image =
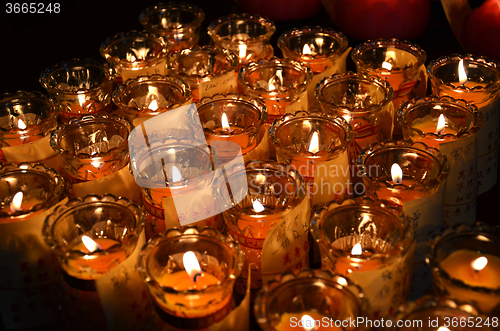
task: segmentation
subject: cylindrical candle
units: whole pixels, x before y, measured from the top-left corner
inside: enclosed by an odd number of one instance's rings
[[[289,58],[305,64],[310,67],[313,74],[312,80],[308,87],[308,100],[310,110],[319,106],[314,96],[314,91],[316,86],[323,78],[328,77],[336,73],[344,73],[346,70],[346,58],[350,50],[347,38],[341,33],[329,28],[325,28],[318,26],[313,28],[309,27],[295,28],[282,34],[278,39],[278,46],[281,50],[284,58]]]
[[[238,63],[238,59],[236,55],[229,50],[217,47],[203,46],[176,52],[170,55],[168,59],[168,67],[171,75],[175,76],[186,82],[191,88],[194,102],[198,102],[202,97],[209,97],[219,93],[224,94],[237,92],[236,70]]]
[[[276,119],[287,113],[294,112],[300,110],[308,110],[307,91],[307,87],[310,83],[312,78],[312,73],[309,67],[299,62],[288,59],[280,59],[275,57],[269,60],[262,60],[258,62],[250,62],[240,70],[238,79],[243,88],[244,94],[254,98],[258,98],[264,102],[268,111],[268,121],[271,122]]]
[[[341,201],[352,195],[351,178],[351,168],[348,156],[348,147],[351,143],[353,138],[352,127],[342,118],[315,111],[308,112],[300,111],[293,114],[287,114],[274,122],[270,130],[270,139],[276,150],[276,157],[278,161],[299,172],[309,185],[312,205],[333,201]]]
[[[383,200],[373,200],[366,197],[362,197],[355,200],[348,199],[341,205],[334,202],[316,210],[311,221],[311,231],[319,246],[322,258],[323,267],[338,274],[347,276],[362,288],[371,307],[370,314],[372,318],[378,318],[392,312],[400,304],[406,301],[409,293],[415,248],[414,242],[413,229],[400,208],[391,207]]]
[[[425,66],[426,52],[417,45],[410,42],[396,39],[380,39],[367,41],[356,46],[351,53],[351,58],[356,63],[357,72],[377,76],[388,81],[394,90],[393,101],[395,111],[405,102],[413,98],[426,96],[427,79]],[[400,138],[402,134],[401,129],[396,120],[396,113],[392,112],[391,117],[394,128],[395,139]]]
[[[429,96],[425,98],[413,99],[407,102],[398,111],[398,121],[401,125],[405,138],[424,143],[428,146],[438,148],[441,153],[446,156],[450,165],[450,170],[444,195],[444,211],[445,223],[466,222],[472,224],[475,220],[476,214],[475,210],[477,190],[477,134],[483,123],[482,117],[475,106],[467,103],[463,100],[458,100],[445,96],[441,97]]]
[[[141,75],[166,74],[166,60],[170,46],[169,42],[157,34],[145,31],[137,31],[133,30],[126,33],[120,33],[105,40],[100,47],[100,53],[115,69],[117,73],[117,80],[120,84],[131,78],[137,77]]]
[[[478,194],[484,193],[496,184],[498,169],[498,152],[500,136],[499,130],[500,114],[499,110],[500,104],[499,94],[500,84],[500,64],[487,58],[470,55],[462,55],[455,54],[448,57],[444,56],[430,62],[428,69],[429,76],[433,93],[440,96],[446,95],[458,99],[463,99],[472,104],[476,105],[485,119],[483,127],[478,134],[478,168],[477,173],[479,189]]]
[[[117,86],[113,94],[113,101],[124,115],[128,117],[133,123],[135,127],[154,116],[172,109],[191,103],[191,90],[188,84],[181,80],[170,76],[153,75],[151,76],[140,76],[134,79],[129,79],[123,84]]]
[[[500,307],[500,228],[483,225],[468,226],[460,224],[453,227],[445,229],[442,233],[436,234],[429,240],[427,260],[433,272],[433,278],[436,292],[439,296],[471,301],[484,313],[489,314]]]
[[[61,105],[61,116],[64,122],[73,117],[80,117],[84,115],[93,114],[112,110],[111,95],[112,95],[115,72],[107,63],[90,59],[73,59],[69,61],[60,62],[53,66],[47,68],[40,76],[40,82],[43,87],[58,100]]]
[[[156,302],[160,317],[169,325],[184,329],[204,329],[226,317],[231,312],[234,303],[232,299],[234,283],[240,272],[243,265],[243,258],[239,245],[227,236],[210,228],[187,227],[183,230],[172,229],[151,239],[143,248],[139,257],[139,270],[150,291]]]
[[[306,270],[292,273],[288,272],[277,277],[268,283],[259,293],[255,301],[254,309],[257,321],[264,331],[323,330],[364,330],[364,327],[349,327],[349,321],[353,321],[365,315],[367,307],[367,303],[360,287],[354,284],[348,279],[325,270]]]
[[[242,14],[233,14],[221,17],[211,23],[208,29],[208,33],[215,45],[232,51],[239,57],[239,65],[243,66],[252,61],[257,61],[261,59],[270,59],[274,54],[274,49],[270,43],[270,39],[276,29],[274,22],[262,16],[244,13]]]
[[[170,2],[165,4],[161,3],[149,7],[140,12],[139,21],[146,30],[156,33],[169,41],[170,45],[170,52],[193,47],[198,43],[200,26],[205,16],[203,10],[194,4]]]

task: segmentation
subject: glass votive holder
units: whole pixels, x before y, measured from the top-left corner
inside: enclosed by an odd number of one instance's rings
[[[51,324],[53,320],[56,307],[54,296],[58,295],[57,286],[60,275],[58,265],[51,251],[44,243],[41,233],[43,222],[46,216],[65,196],[65,186],[63,178],[52,169],[48,168],[41,164],[21,163],[17,164],[9,163],[0,166],[0,271],[0,294],[5,304],[0,307],[3,325],[7,329],[17,329],[21,326],[27,328]],[[10,309],[17,306],[19,309]]]
[[[326,270],[307,270],[291,273],[285,273],[269,282],[259,293],[255,301],[254,308],[256,319],[263,331],[292,330],[296,329],[311,330],[366,330],[361,326],[349,326],[349,322],[365,316],[367,304],[361,289],[346,278],[333,274]]]
[[[377,76],[388,81],[392,87],[394,91],[393,97],[394,109],[398,109],[405,102],[413,98],[426,96],[427,84],[426,68],[424,64],[426,59],[426,52],[417,45],[407,41],[398,40],[399,39],[384,39],[370,40],[360,44],[355,47],[351,54],[351,58],[356,64],[357,72]],[[394,111],[391,118],[394,125],[394,133],[397,138],[401,137],[401,129],[396,121],[396,114]]]
[[[171,2],[165,3],[161,3],[147,8],[140,12],[139,21],[146,30],[153,32],[165,38],[170,44],[170,52],[193,47],[198,43],[200,26],[205,16],[203,10],[195,5],[182,2],[181,3]]]
[[[250,62],[240,70],[238,79],[243,88],[244,94],[248,96],[262,100],[266,106],[268,111],[268,121],[269,123],[287,113],[294,112],[300,110],[308,110],[307,91],[307,87],[310,83],[312,78],[312,73],[309,67],[299,62],[288,59],[280,59],[275,57],[269,60],[261,60],[258,62]]]
[[[251,61],[257,61],[261,59],[269,59],[273,57],[274,53],[274,49],[270,43],[270,39],[276,29],[274,22],[266,18],[259,15],[252,15],[245,13],[240,14],[233,14],[221,17],[211,23],[208,29],[208,33],[215,45],[233,51],[238,57],[240,66],[244,66]]]
[[[191,103],[191,90],[188,84],[181,80],[170,76],[154,75],[150,76],[140,76],[136,78],[127,80],[126,82],[120,85],[114,90],[113,97],[113,101],[123,115],[133,122],[135,127],[154,116],[187,104]]]
[[[205,134],[206,141],[215,151],[221,163],[225,163],[234,159],[238,154],[242,154],[244,162],[255,160],[264,160],[268,159],[268,149],[263,140],[266,128],[264,125],[267,119],[267,110],[264,104],[259,100],[246,96],[234,94],[217,94],[212,97],[203,98],[197,105],[198,114]]]
[[[405,103],[398,111],[398,121],[402,128],[404,137],[415,142],[421,142],[430,147],[437,148],[448,160],[450,168],[444,195],[444,211],[445,223],[450,224],[462,222],[471,224],[475,222],[476,212],[477,180],[477,133],[483,124],[483,119],[476,106],[447,96],[439,97],[433,95],[423,98],[413,99]]]
[[[40,76],[39,80],[41,84],[50,94],[54,96],[61,106],[60,114],[63,121],[69,120],[69,118],[110,111],[112,106],[111,98],[114,85],[115,71],[106,63],[89,59],[73,59],[69,61],[60,62],[53,66],[47,68]]]
[[[236,55],[229,50],[218,47],[205,46],[199,47],[197,46],[190,49],[187,49],[171,54],[168,59],[168,67],[171,74],[186,82],[191,88],[194,102],[198,102],[201,98],[213,96],[218,93],[225,94],[238,92],[237,89],[236,69],[238,65],[238,59]]]
[[[419,299],[400,306],[398,310],[387,321],[385,325],[389,322],[393,325],[389,330],[408,331],[412,330],[433,331],[437,330],[444,331],[473,330],[478,331],[480,330],[491,331],[498,327],[498,319],[495,321],[490,319],[486,320],[487,317],[478,312],[476,308],[471,304],[444,298],[437,298],[427,295]]]
[[[392,114],[393,110],[392,98],[393,96],[393,90],[390,84],[377,76],[351,72],[347,72],[342,74],[336,74],[330,77],[324,78],[316,87],[315,95],[318,100],[322,110],[327,113],[343,117],[352,126],[354,135],[354,146],[351,157],[354,165],[358,154],[361,150],[371,144],[388,139],[392,136],[392,120],[387,120],[386,114]],[[389,130],[383,130],[383,127],[389,127]]]
[[[241,277],[236,285],[236,289],[240,294],[245,292],[248,277],[251,276],[251,290],[255,292],[268,280],[288,270],[299,270],[309,267],[309,249],[308,236],[310,207],[307,197],[307,187],[305,182],[298,172],[274,161],[254,161],[246,164],[245,168],[226,169],[227,182],[231,184],[229,188],[225,182],[220,185],[219,193],[225,202],[232,202],[223,211],[224,220],[226,225],[228,234],[240,244],[245,258],[245,264]],[[249,265],[251,270],[248,276]],[[228,193],[230,197],[223,196]]]
[[[275,149],[278,162],[298,171],[305,180],[309,187],[309,192],[312,205],[325,203],[334,200],[340,202],[353,194],[351,184],[351,168],[348,155],[348,146],[353,142],[353,134],[352,129],[342,117],[337,117],[314,110],[309,112],[301,111],[291,114],[286,114],[273,122],[269,132],[271,141]]]
[[[135,78],[141,75],[150,75],[157,74],[164,75],[167,73],[166,64],[166,60],[170,46],[169,42],[162,37],[154,33],[146,31],[137,31],[133,30],[126,33],[119,33],[105,40],[100,47],[100,54],[115,68],[117,75],[117,82],[121,83],[131,78]]]
[[[400,208],[392,207],[383,200],[373,200],[366,197],[360,197],[355,200],[351,199],[346,200],[340,205],[334,202],[317,209],[311,219],[311,231],[313,236],[318,243],[322,259],[323,268],[340,275],[346,276],[361,287],[371,307],[370,316],[376,318],[387,315],[407,300],[409,294],[415,249],[413,228]]]
[[[477,106],[485,121],[483,127],[478,134],[478,174],[479,190],[478,194],[482,194],[492,188],[497,182],[499,131],[500,114],[499,110],[500,104],[499,94],[500,86],[500,63],[479,56],[454,54],[450,56],[444,56],[429,62],[428,71],[433,94],[440,96],[448,96],[458,99],[462,99]]]
[[[243,258],[239,245],[227,236],[211,228],[186,227],[183,231],[176,228],[168,230],[165,234],[160,234],[151,239],[143,248],[139,257],[139,265],[138,269],[147,285],[156,303],[157,311],[162,320],[176,329],[204,329],[215,323],[224,319],[234,307],[233,294],[233,287],[243,265]]]
[[[498,315],[500,308],[500,226],[492,227],[482,224],[477,224],[473,226],[468,226],[461,223],[445,229],[441,233],[437,233],[429,239],[426,260],[432,270],[434,287],[438,296],[470,301],[482,312],[486,314]]]
[[[307,27],[295,28],[282,34],[278,39],[278,46],[281,50],[284,58],[296,60],[309,66],[313,74],[312,80],[308,87],[308,96],[309,106],[311,109],[319,106],[314,96],[315,87],[323,78],[331,76],[336,73],[344,73],[346,70],[346,58],[350,50],[348,47],[348,39],[341,33],[329,28],[318,27]]]

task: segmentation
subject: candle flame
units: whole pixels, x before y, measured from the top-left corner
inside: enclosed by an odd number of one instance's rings
[[[104,162],[98,161],[92,161],[91,164],[96,168],[99,170],[104,164]]]
[[[15,194],[11,203],[10,206],[11,213],[14,213],[20,210],[21,210],[21,206],[23,198],[23,193],[24,192],[20,191]]]
[[[382,68],[383,68],[390,71],[392,68],[392,64],[388,62],[385,62],[385,61],[381,64]]]
[[[392,179],[395,184],[402,184],[403,174],[401,167],[396,163],[394,163],[391,168],[391,175]]]
[[[18,129],[24,130],[27,127],[24,121],[20,119],[19,118],[17,125]]]
[[[231,128],[228,121],[227,116],[225,113],[222,113],[221,120],[222,127],[223,131],[231,132]]]
[[[85,95],[81,94],[78,94],[78,100],[81,107],[83,108],[85,104],[86,98],[85,100]]]
[[[471,264],[473,268],[476,272],[483,270],[488,263],[488,259],[485,257],[480,257],[476,259],[471,263]]]
[[[126,53],[126,60],[129,62],[134,62],[138,60],[144,60],[147,58],[148,54],[150,51],[150,49],[145,47],[142,47],[138,49],[132,48],[130,48],[129,52]]]
[[[190,278],[195,284],[196,282],[198,277],[202,276],[203,274],[200,265],[194,252],[192,251],[187,251],[183,256],[183,261],[184,267]]]
[[[308,150],[308,151],[312,153],[317,153],[319,150],[319,137],[317,131],[313,132],[309,145]]]
[[[148,106],[149,109],[155,111],[157,110],[159,106],[157,101],[159,92],[158,93],[158,88],[154,86],[148,86],[148,93],[146,97],[146,100],[151,100],[151,101]]]
[[[443,134],[445,129],[446,123],[445,118],[443,114],[442,113],[439,117],[436,129],[436,134],[441,135]]]
[[[257,174],[256,177],[256,181],[258,184],[262,184],[265,183],[266,179],[266,176],[261,174]]]
[[[394,51],[388,50],[385,54],[385,59],[383,63],[381,64],[382,68],[383,68],[390,71],[391,70],[393,66],[391,62],[394,62],[396,55]]]
[[[449,331],[451,330],[446,327],[442,326],[440,327],[439,327],[437,331]]]
[[[182,176],[179,170],[176,166],[172,166],[172,170],[171,175],[172,182],[177,182],[182,180]]]
[[[238,45],[238,57],[241,59],[245,59],[247,54],[247,45],[245,44],[242,44]]]
[[[315,321],[310,315],[304,314],[301,319],[303,330],[308,331],[313,330],[315,326]]]
[[[351,251],[351,255],[362,255],[362,247],[360,243],[355,244]]]
[[[262,203],[258,200],[255,200],[253,203],[253,208],[255,212],[259,213],[265,210],[265,208]]]
[[[269,92],[273,91],[277,89],[275,85],[270,81],[268,84],[268,90]]]
[[[305,44],[304,44],[302,52],[303,55],[311,55],[312,53],[311,54],[311,49],[309,45],[307,43]]]
[[[94,253],[95,251],[102,250],[102,247],[96,242],[91,238],[85,235],[82,236],[82,241],[84,245],[89,251],[90,253]]]
[[[156,111],[158,108],[158,104],[156,100],[152,100],[148,106],[149,109],[153,111]]]
[[[462,58],[459,62],[458,68],[459,82],[462,85],[466,83],[468,79],[465,69],[464,64],[464,62]]]

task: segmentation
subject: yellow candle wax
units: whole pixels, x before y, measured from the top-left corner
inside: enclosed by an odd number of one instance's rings
[[[276,330],[283,331],[299,331],[306,330],[311,331],[334,330],[343,330],[343,328],[334,326],[335,320],[331,318],[316,312],[312,311],[306,311],[308,312],[296,313],[284,313],[281,317],[280,323],[276,326]],[[304,315],[307,315],[311,318],[302,319]]]
[[[392,188],[381,185],[376,191],[377,199],[383,199],[388,200],[402,206],[404,202],[406,202],[418,199],[430,194],[429,193],[418,189],[410,190],[402,186]],[[405,179],[401,182],[406,186],[418,185],[419,183],[418,181],[411,179]]]
[[[422,119],[421,121],[415,122],[411,125],[414,129],[418,129],[424,133],[436,133],[437,129],[437,122],[430,120]],[[446,136],[447,137],[440,138],[422,137],[414,138],[421,142],[422,142],[431,147],[438,148],[441,143],[449,142],[457,139],[450,136]],[[457,134],[458,130],[449,126],[445,126],[440,132],[440,135]]]

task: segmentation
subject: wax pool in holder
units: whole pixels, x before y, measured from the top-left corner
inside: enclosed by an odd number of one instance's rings
[[[193,47],[198,43],[200,26],[205,16],[202,9],[192,4],[170,2],[166,4],[161,3],[147,8],[140,12],[139,21],[146,30],[156,33],[168,40],[171,46],[170,52]]]
[[[248,275],[248,266],[251,266],[251,289],[256,290],[261,288],[263,282],[287,270],[303,269],[309,266],[309,247],[308,238],[310,209],[306,184],[304,180],[296,170],[273,161],[254,161],[246,164],[245,169],[238,168],[226,169],[227,181],[232,184],[229,189],[226,183],[221,183],[219,193],[222,197],[223,203],[230,201],[237,201],[226,207],[223,214],[228,234],[234,238],[240,245],[245,257],[245,265],[241,278],[236,285],[236,290],[240,293],[244,292]],[[234,188],[249,188],[242,191]],[[230,197],[223,196],[230,193]]]
[[[477,167],[477,133],[483,124],[483,119],[476,106],[467,103],[463,100],[458,100],[447,96],[439,97],[432,95],[424,98],[413,99],[405,103],[398,111],[398,121],[402,128],[404,137],[415,142],[421,142],[430,147],[438,148],[441,153],[447,157],[450,168],[444,195],[444,217],[445,223],[467,222],[471,224],[475,222],[476,211],[477,179],[476,175]]]
[[[370,144],[390,138],[381,129],[384,124],[384,114],[392,112],[393,106],[392,102],[393,92],[392,88],[388,82],[376,76],[359,73],[348,72],[341,74],[336,74],[330,77],[324,78],[316,87],[315,95],[318,100],[323,111],[338,116],[342,116],[352,126],[354,135],[354,148],[350,150],[352,163],[355,164],[357,156],[361,149],[365,148]]]
[[[64,179],[52,169],[48,168],[41,164],[20,163],[0,165],[0,268],[2,272],[0,276],[0,295],[2,299],[0,304],[3,326],[7,329],[14,329],[27,328],[50,324],[53,320],[56,303],[54,297],[58,292],[59,269],[51,250],[44,244],[41,232],[44,219],[65,196]]]
[[[119,33],[114,36],[110,37],[101,43],[100,50],[101,55],[113,66],[117,73],[117,80],[119,84],[131,78],[137,77],[141,75],[166,74],[166,60],[170,46],[169,42],[162,37],[154,33],[146,31],[137,31],[133,30],[126,33]]]
[[[309,67],[297,61],[286,59],[280,59],[275,57],[269,60],[261,60],[258,62],[250,62],[240,70],[238,79],[243,88],[244,94],[254,98],[258,98],[264,102],[268,110],[268,121],[271,122],[284,114],[300,110],[308,110],[307,93],[307,87],[312,78],[312,73]]]
[[[433,232],[444,225],[444,212],[443,207],[444,189],[449,169],[447,158],[436,149],[419,142],[413,143],[409,141],[386,141],[382,143],[376,143],[361,151],[357,166],[362,177],[366,195],[374,199],[384,199],[393,204],[401,206],[404,212],[410,219],[415,232],[415,240],[417,245],[410,298],[418,298],[425,292],[432,282],[430,271],[426,266],[424,261],[425,255],[424,249],[426,240]]]
[[[393,207],[383,200],[373,200],[366,197],[360,197],[355,200],[347,199],[341,205],[333,202],[315,210],[311,223],[311,231],[320,248],[323,268],[344,276],[348,277],[362,288],[371,307],[370,316],[374,318],[387,315],[408,299],[409,294],[415,249],[413,228],[399,207]]]
[[[156,311],[163,322],[164,327],[169,326],[168,330],[202,329],[209,330],[211,326],[224,320],[228,314],[235,313],[235,302],[233,296],[233,287],[243,265],[243,257],[239,245],[229,237],[211,228],[186,227],[184,230],[170,229],[164,234],[155,235],[143,248],[139,257],[139,265],[138,269],[147,285],[156,303]],[[242,320],[248,323],[248,306],[242,317],[240,310],[235,317],[232,324],[228,321],[221,322],[227,327],[220,329],[240,330]]]
[[[238,65],[238,57],[230,50],[218,47],[205,46],[201,47],[196,46],[192,48],[176,52],[170,55],[168,59],[168,67],[170,74],[175,76],[189,84],[191,88],[194,102],[198,102],[202,97],[209,97],[219,93],[224,94],[237,92],[236,69]]]
[[[364,326],[354,327],[349,327],[349,320],[355,320],[359,317],[364,317],[367,309],[367,303],[361,288],[342,276],[335,275],[325,270],[305,270],[292,273],[288,272],[278,276],[263,287],[256,298],[254,307],[256,318],[261,328],[265,331],[322,330],[365,330]]]
[[[111,111],[113,107],[111,100],[113,88],[115,72],[107,63],[90,59],[71,59],[73,60],[60,62],[53,66],[47,68],[40,76],[40,83],[50,94],[54,96],[61,106],[60,114],[63,121],[67,121],[72,117],[80,117],[85,115]]]
[[[308,92],[308,96],[309,108],[316,108],[319,106],[314,96],[314,91],[316,86],[323,78],[328,77],[336,73],[344,73],[346,70],[346,58],[351,48],[348,48],[348,40],[343,34],[330,28],[317,27],[309,27],[295,28],[282,34],[278,39],[278,46],[283,53],[283,57],[298,61],[310,67],[313,74],[313,78],[307,88]]]
[[[132,128],[132,122],[118,115],[101,115],[87,115],[80,118],[72,118],[68,124],[61,125],[52,133],[50,141],[51,146],[61,157],[65,167],[66,175],[71,186],[71,194],[76,197],[83,197],[89,194],[100,194],[109,193],[119,196],[127,197],[135,202],[140,201],[140,191],[127,167],[129,161],[128,142],[127,138]]]
[[[477,224],[473,226],[469,226],[462,224],[457,224],[452,227],[446,228],[429,239],[426,260],[432,270],[434,285],[438,296],[470,301],[481,311],[492,316],[499,316],[500,308],[500,230],[499,226],[493,227],[482,224]]]
[[[227,162],[233,160],[240,152],[245,162],[255,160],[264,160],[268,159],[268,147],[266,127],[264,125],[267,118],[267,110],[264,104],[259,100],[244,96],[233,94],[222,95],[218,93],[212,97],[203,98],[197,105],[198,114],[205,133],[205,137],[208,144],[214,148],[221,163]],[[233,144],[226,146],[223,142],[232,142]],[[219,147],[216,143],[222,143]]]
[[[215,45],[232,51],[239,57],[239,65],[243,66],[252,61],[257,61],[260,59],[270,59],[274,54],[274,49],[270,43],[270,39],[276,29],[274,22],[262,16],[244,13],[242,14],[233,14],[221,17],[211,23],[208,29],[208,33]]]
[[[312,205],[325,203],[334,200],[339,202],[352,195],[351,178],[351,172],[348,154],[348,147],[351,143],[353,138],[352,127],[341,117],[337,117],[314,110],[309,112],[303,111],[285,115],[279,119],[275,120],[270,130],[270,139],[276,150],[276,157],[279,162],[293,169],[297,170],[306,181],[309,187],[309,192]]]
[[[472,304],[445,298],[438,298],[427,295],[419,299],[400,306],[398,310],[386,321],[392,322],[393,328],[387,328],[391,330],[408,331],[420,330],[425,331],[455,331],[462,330],[467,331],[478,330],[491,331],[497,329],[499,322],[497,316],[496,320],[483,315]],[[404,326],[397,328],[397,322]]]
[[[127,80],[126,82],[116,87],[113,94],[113,101],[118,107],[123,115],[132,121],[135,126],[159,114],[186,104],[191,103],[191,88],[183,81],[174,77],[158,75],[152,75],[150,76],[141,76]]]
[[[426,96],[427,79],[425,66],[426,52],[417,45],[407,41],[403,41],[396,39],[378,39],[367,41],[356,46],[351,54],[351,59],[356,63],[357,72],[377,76],[388,81],[394,90],[393,101],[395,111],[405,102],[413,98]],[[389,115],[397,139],[401,137],[401,129],[396,120],[396,114],[393,110]]]
[[[486,121],[478,134],[478,168],[477,173],[479,189],[478,194],[482,194],[493,187],[497,180],[499,138],[500,104],[499,94],[500,86],[500,64],[487,58],[471,55],[462,55],[455,54],[450,56],[444,56],[430,62],[428,72],[433,93],[440,96],[446,95],[458,99],[463,99],[472,104],[476,105]]]
[[[220,230],[223,224],[222,218],[212,204],[212,192],[205,192],[212,183],[212,179],[209,175],[218,163],[217,159],[212,160],[212,155],[207,146],[199,146],[193,145],[193,140],[169,138],[167,131],[162,139],[160,134],[157,140],[150,140],[148,145],[141,147],[131,158],[131,168],[142,193],[143,206],[146,211],[146,237],[150,238],[158,233],[162,233],[171,228],[192,223],[200,227],[207,226]],[[193,197],[193,193],[197,197],[189,202],[190,206],[177,211],[175,201],[185,196]]]
[[[102,196],[89,195],[82,199],[71,200],[55,209],[45,220],[42,231],[46,243],[56,255],[63,271],[65,292],[61,299],[59,317],[55,323],[60,329],[97,330],[126,330],[140,324],[142,317],[147,316],[150,299],[142,294],[147,289],[136,269],[136,265],[140,248],[145,242],[143,230],[143,215],[139,206],[132,203],[128,199],[106,194]]]

